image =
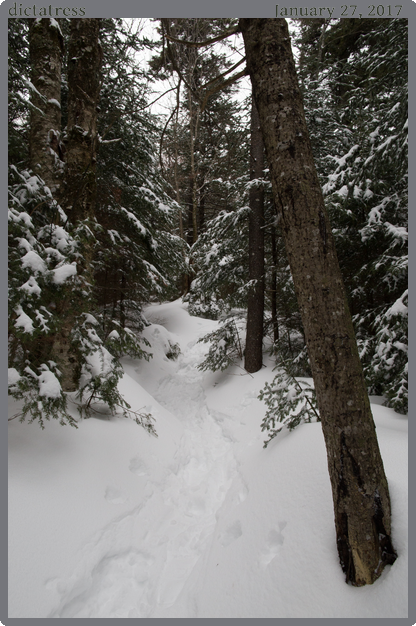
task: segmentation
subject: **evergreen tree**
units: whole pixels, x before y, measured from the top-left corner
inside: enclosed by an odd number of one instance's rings
[[[103,80],[100,106],[102,111],[99,120],[100,146],[97,165],[98,187],[97,219],[102,227],[95,263],[96,297],[105,319],[105,332],[112,332],[112,320],[139,331],[143,328],[142,305],[155,297],[162,299],[178,295],[178,282],[180,274],[185,271],[182,242],[175,232],[179,207],[170,197],[159,170],[156,155],[157,133],[156,120],[146,112],[146,78],[136,62],[134,53],[142,49],[140,32],[129,32],[122,20],[105,20],[101,39],[104,57]]]
[[[29,66],[28,20],[10,19],[8,23],[8,155],[9,163],[17,166],[28,167],[29,151],[29,107],[30,103],[29,96],[30,85]]]
[[[149,359],[139,333],[145,322],[140,316],[141,305],[155,295],[160,295],[167,283],[166,271],[174,269],[175,257],[181,259],[179,239],[172,236],[171,229],[174,208],[155,171],[154,147],[149,138],[150,121],[140,117],[134,108],[135,124],[128,125],[128,102],[134,102],[137,93],[131,83],[114,90],[114,58],[109,60],[109,46],[104,46],[103,86],[105,113],[95,129],[95,117],[98,111],[97,88],[91,54],[79,55],[71,48],[69,62],[82,58],[82,71],[89,71],[88,79],[78,91],[79,77],[72,66],[63,80],[61,92],[65,99],[63,120],[68,123],[66,167],[73,184],[60,188],[58,200],[40,176],[12,166],[9,193],[10,244],[9,389],[14,396],[24,398],[22,420],[28,415],[43,427],[43,419],[59,418],[61,422],[75,425],[66,410],[67,397],[63,390],[69,387],[76,391],[82,414],[88,413],[96,401],[105,402],[112,411],[122,410],[151,432],[155,433],[151,416],[133,413],[119,394],[117,384],[122,374],[119,358],[125,353]],[[116,312],[108,305],[99,284],[106,272],[114,277]],[[125,324],[129,308],[123,300],[124,288],[135,302],[135,333]],[[87,47],[99,65],[101,54],[97,39],[88,46],[88,34],[83,32],[75,45]],[[72,31],[88,27],[88,19],[79,24],[71,20]],[[81,103],[90,84],[95,86],[88,102]],[[107,138],[100,142],[100,122],[106,125]],[[113,39],[122,51],[123,29]],[[85,121],[85,133],[77,135],[75,118],[81,128]],[[117,33],[112,22],[106,22],[107,33]],[[117,111],[117,128],[111,128],[113,111]],[[99,178],[100,195],[96,193],[95,169]],[[125,73],[121,80],[129,73],[122,60],[120,67]],[[104,151],[102,159],[96,150],[99,143]],[[100,254],[105,245],[113,254]],[[113,130],[121,132],[121,136],[110,136]],[[98,26],[99,20],[92,20],[92,26]],[[113,202],[108,202],[109,193],[113,194]],[[62,29],[67,43],[67,29]],[[110,103],[113,97],[114,107],[111,111]],[[108,43],[103,33],[102,42]],[[126,271],[117,273],[119,267]]]
[[[227,188],[230,182],[230,171],[245,173],[240,164],[246,162],[247,134],[241,114],[241,107],[231,99],[233,88],[227,81],[229,72],[233,66],[227,59],[225,54],[213,48],[188,47],[178,43],[182,38],[199,46],[201,41],[214,38],[236,20],[194,19],[161,20],[164,46],[162,54],[153,58],[152,65],[155,71],[175,72],[178,77],[178,95],[176,107],[169,118],[163,134],[163,155],[169,165],[176,164],[165,168],[165,173],[185,208],[184,229],[189,246],[193,244],[209,219],[223,210],[229,210],[232,199]]]
[[[325,70],[330,79],[329,83],[332,89],[333,114],[338,115],[338,134],[344,138],[344,144],[320,146],[320,154],[335,165],[330,172],[322,170],[327,179],[324,190],[333,225],[337,249],[349,299],[361,357],[370,391],[386,397],[388,405],[403,413],[407,411],[407,127],[407,20],[372,20],[371,29],[367,23],[364,34],[357,24],[335,24],[327,35],[329,61],[333,62],[331,70]],[[342,110],[335,105],[340,96],[337,92],[334,73],[343,85]],[[348,25],[352,31],[348,48],[344,40]],[[336,45],[342,31],[344,46],[339,52]],[[336,54],[340,55],[337,63],[333,63]]]
[[[247,205],[233,211],[223,211],[216,217],[210,220],[205,229],[192,248],[193,266],[197,275],[191,284],[190,291],[184,299],[189,302],[189,313],[217,320],[219,316],[228,315],[235,308],[245,308],[247,300],[248,278],[248,219],[250,210]]]

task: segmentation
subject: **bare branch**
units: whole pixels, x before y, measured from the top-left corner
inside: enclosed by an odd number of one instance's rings
[[[246,60],[244,56],[243,58],[227,70],[221,74],[220,74],[213,79],[206,83],[201,89],[205,89],[210,85],[216,82],[221,79],[228,74],[233,71]]]
[[[200,42],[193,42],[172,37],[171,35],[167,33],[166,37],[169,41],[187,46],[188,47],[198,48],[207,46],[222,40],[230,36],[239,32],[239,28],[240,27],[236,26],[231,29],[226,30],[222,34],[210,39]]]
[[[229,78],[229,79],[221,83],[207,92],[201,105],[201,113],[203,112],[207,103],[209,98],[215,93],[219,91],[225,87],[232,84],[247,74],[247,68],[244,68],[242,71]]]
[[[140,111],[145,109],[151,106],[152,105],[168,93],[177,89],[177,88],[176,84],[175,86],[169,89],[156,98],[156,99],[149,103],[145,106],[139,109]]]
[[[168,126],[174,115],[178,112],[179,108],[179,97],[181,81],[181,78],[179,77],[178,85],[173,88],[177,90],[177,103],[166,123],[161,134],[160,142],[159,147],[159,161],[162,173],[162,176],[164,171],[162,157],[163,138]]]
[[[169,41],[170,35],[169,36],[170,29],[169,20],[165,18],[161,18],[161,22],[163,29],[163,33],[166,38],[167,49],[168,55],[172,63],[173,68],[177,73],[179,77],[184,83],[185,85],[198,101],[200,100],[199,96],[192,87],[188,83],[184,77],[176,61],[176,57],[172,48]]]

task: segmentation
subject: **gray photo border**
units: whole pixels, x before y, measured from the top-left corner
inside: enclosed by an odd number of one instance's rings
[[[190,0],[143,0],[139,3],[135,0],[119,0],[112,2],[104,0],[66,0],[62,2],[51,3],[51,7],[85,7],[86,17],[115,17],[123,14],[129,17],[149,16],[160,17],[168,13],[180,17],[187,17],[192,14],[196,17],[229,17],[236,14],[242,17],[276,17],[276,0],[213,0],[196,4]],[[5,416],[1,421],[0,444],[0,487],[1,491],[0,522],[0,624],[22,625],[28,619],[8,619],[7,614],[7,508],[5,504],[7,495],[7,421]],[[3,0],[0,9],[0,58],[1,84],[6,85],[7,75],[7,26],[10,10],[29,7],[48,7],[51,0],[35,2],[26,0],[17,3],[10,0]],[[409,19],[409,75],[410,99],[409,110],[413,111],[415,100],[414,60],[416,56],[416,40],[412,38],[415,33],[416,13],[416,3],[411,0],[399,0],[403,7],[400,16]],[[7,127],[5,122],[7,106],[7,91],[5,87],[0,93],[2,120],[0,127],[1,139],[1,156],[2,164],[0,176],[2,196],[6,201],[7,179]],[[335,9],[331,17],[341,17],[341,6],[346,6],[346,0],[332,0],[326,3],[308,0],[290,0],[278,3],[280,7],[321,7]],[[5,293],[7,278],[7,219],[5,210],[1,213],[0,244],[0,281]],[[416,624],[416,600],[415,593],[409,593],[409,617],[404,619],[387,619],[388,623]],[[415,540],[411,537],[409,565],[409,589],[416,589],[415,552]],[[0,300],[0,318],[3,323],[1,329],[6,327],[7,312],[6,301]],[[356,0],[357,12],[361,12],[363,17],[368,16],[368,7],[370,3]],[[0,335],[0,344],[1,354],[7,355],[7,337],[5,332]],[[411,175],[409,183],[410,206],[414,207],[415,185]],[[414,498],[410,498],[409,519],[415,523],[415,505]],[[5,357],[1,362],[1,380],[7,381],[6,373],[7,365]],[[409,461],[409,476],[416,470],[416,459],[411,455]],[[411,319],[413,319],[413,306],[415,299],[415,290],[410,289],[410,303]],[[415,146],[410,142],[410,163],[415,164]],[[411,231],[416,222],[416,217],[412,209],[409,216]],[[411,423],[409,436],[414,444],[414,424]],[[5,382],[2,395],[7,408],[7,391]],[[412,412],[416,405],[411,397],[410,407]],[[413,334],[411,333],[411,355],[413,355]],[[377,2],[386,6],[390,2]],[[257,623],[257,619],[251,619],[252,624]],[[174,619],[179,626],[181,619]],[[355,620],[343,619],[344,623]],[[414,256],[411,249],[411,261]],[[231,620],[237,623],[239,618]]]

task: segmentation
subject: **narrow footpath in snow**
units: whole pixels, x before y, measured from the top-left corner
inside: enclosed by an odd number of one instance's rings
[[[197,339],[206,332],[203,328],[195,327],[198,336],[189,339],[190,331],[178,360],[169,364],[171,372],[153,385],[152,396],[183,424],[183,433],[167,475],[159,482],[151,475],[147,475],[139,460],[131,462],[131,471],[147,477],[145,501],[101,530],[97,536],[85,549],[91,553],[83,556],[82,575],[75,574],[73,586],[62,595],[59,607],[48,617],[156,617],[158,610],[169,607],[174,604],[211,538],[216,522],[216,515],[237,472],[237,465],[231,439],[225,435],[219,423],[228,417],[214,410],[215,418],[208,408],[202,382],[205,374],[197,369],[207,349],[205,344],[198,344]],[[118,546],[117,553],[113,555],[102,549],[107,545]],[[155,325],[151,330],[157,334],[161,331]],[[85,559],[90,563],[89,570],[85,571]],[[96,553],[100,555],[99,561],[93,560]],[[131,540],[127,546],[126,537]]]
[[[197,340],[217,328],[218,322],[189,316],[186,303],[180,301],[150,306],[144,312],[150,324],[143,330],[153,356],[149,361],[123,358],[124,375],[118,387],[133,410],[153,414],[158,437],[151,436],[131,420],[109,414],[103,406],[95,417],[78,421],[78,429],[60,426],[56,420],[47,423],[43,432],[36,423],[9,421],[9,618],[367,618],[407,617],[408,524],[407,519],[407,418],[381,405],[382,399],[373,397],[372,407],[392,501],[394,545],[400,557],[373,585],[358,589],[345,584],[336,548],[332,499],[324,441],[320,423],[302,424],[291,433],[285,428],[264,451],[260,426],[266,407],[258,398],[259,391],[274,378],[273,363],[265,352],[263,369],[251,376],[236,364],[223,372],[203,372],[198,369],[209,347]],[[9,416],[19,411],[19,402],[9,399]],[[76,405],[70,405],[73,416],[77,419]],[[174,360],[175,344],[181,349]]]

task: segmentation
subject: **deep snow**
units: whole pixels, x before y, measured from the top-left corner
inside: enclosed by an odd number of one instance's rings
[[[265,354],[265,368],[251,376],[236,366],[222,373],[201,372],[196,368],[209,348],[196,340],[216,327],[216,322],[188,316],[186,306],[181,301],[148,307],[145,314],[151,324],[145,331],[154,355],[149,362],[124,359],[125,375],[119,387],[133,409],[153,413],[159,438],[153,438],[131,420],[104,415],[79,422],[78,430],[48,421],[44,432],[38,425],[9,421],[9,618],[89,617],[94,618],[138,617],[162,618],[356,618],[407,618],[407,419],[380,405],[375,397],[372,406],[392,500],[393,518],[393,541],[399,557],[374,585],[357,589],[345,584],[336,551],[332,503],[325,448],[320,424],[305,424],[290,433],[285,429],[264,449],[265,434],[259,430],[266,406],[256,398],[262,386],[273,378],[272,365]],[[169,342],[179,344],[182,352],[176,361],[168,360]],[[16,414],[20,403],[9,400],[9,415]]]

